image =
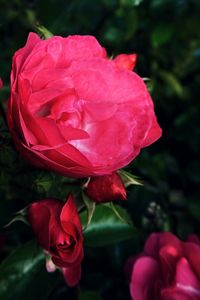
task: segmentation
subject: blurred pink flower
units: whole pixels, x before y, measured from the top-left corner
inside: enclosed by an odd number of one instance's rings
[[[144,247],[144,251],[134,260],[129,259],[126,265],[126,270],[131,270],[130,277],[130,291],[131,295],[134,300],[200,300],[200,246],[199,239],[195,236],[190,236],[186,242],[181,241],[171,233],[154,233],[148,238]]]

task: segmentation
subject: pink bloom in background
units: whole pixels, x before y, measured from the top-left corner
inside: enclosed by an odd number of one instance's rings
[[[1,78],[0,79],[0,90],[3,86],[3,82]]]
[[[52,256],[52,262],[60,268],[68,285],[73,286],[79,282],[81,274],[81,262],[83,258],[83,247],[82,228],[76,206],[71,195],[70,195],[65,203],[56,199],[46,199],[30,204],[28,211],[29,220],[37,239],[46,252]],[[47,264],[48,268],[51,264]]]
[[[130,283],[130,289],[131,295],[134,300],[200,300],[200,241],[195,235],[188,238],[187,242],[183,242],[171,233],[156,233],[151,235],[146,242],[143,253],[140,254],[137,258],[129,260],[126,265],[126,270],[131,270]]]
[[[111,173],[113,174],[96,177],[92,177],[89,182],[85,190],[86,194],[94,201],[98,203],[105,202],[107,202],[117,200],[126,200],[126,190],[123,182],[120,176],[116,173]]]
[[[96,176],[108,174],[127,165],[139,154],[140,150],[156,141],[161,135],[161,130],[156,119],[152,100],[142,79],[135,73],[130,70],[135,66],[136,55],[118,55],[114,60],[109,59],[105,51],[93,36],[69,36],[65,38],[55,36],[46,40],[41,40],[37,34],[30,32],[26,45],[15,53],[13,60],[11,78],[11,93],[7,110],[7,115],[10,131],[19,152],[33,165],[55,171],[63,175],[77,177]]]

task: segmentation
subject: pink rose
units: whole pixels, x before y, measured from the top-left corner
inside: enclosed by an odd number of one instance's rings
[[[28,208],[28,216],[29,220],[37,239],[46,252],[51,255],[53,263],[60,268],[68,285],[71,286],[75,285],[79,282],[81,274],[81,263],[83,256],[83,247],[82,228],[76,206],[71,195],[70,195],[65,203],[56,199],[44,199],[31,204]]]
[[[126,266],[131,272],[130,289],[131,295],[134,300],[200,300],[200,241],[196,236],[192,236],[184,243],[171,233],[156,233],[151,235],[146,242],[143,253],[137,258],[135,260],[131,259],[128,261]]]
[[[105,51],[93,36],[69,36],[65,38],[55,36],[46,40],[41,40],[37,34],[30,32],[26,45],[15,53],[13,60],[11,79],[11,93],[8,105],[7,114],[9,127],[17,148],[22,155],[33,165],[55,171],[66,176],[82,177],[108,174],[127,165],[139,154],[140,150],[157,140],[161,135],[161,130],[157,122],[151,98],[143,81],[138,75],[130,70],[130,66],[134,67],[133,56],[124,55],[113,60],[108,58]]]

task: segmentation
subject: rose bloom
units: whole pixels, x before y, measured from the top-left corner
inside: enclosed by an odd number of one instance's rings
[[[8,103],[7,114],[9,127],[18,151],[33,165],[55,171],[66,176],[83,177],[105,175],[125,166],[137,156],[142,148],[151,144],[161,136],[161,131],[155,116],[152,100],[142,79],[135,73],[131,71],[135,63],[135,56],[122,54],[113,60],[109,59],[105,51],[93,36],[69,36],[65,38],[55,36],[46,40],[41,40],[37,34],[30,32],[26,45],[15,53],[13,59],[11,77],[11,95]]]
[[[60,268],[68,285],[71,286],[75,285],[79,282],[81,274],[81,263],[83,256],[83,247],[82,228],[76,206],[71,195],[70,195],[65,203],[56,199],[44,199],[31,204],[28,208],[28,218],[38,241],[47,253],[51,255],[53,263]]]
[[[200,240],[194,235],[188,238],[187,242],[183,242],[171,233],[155,233],[150,236],[146,242],[143,253],[140,254],[137,258],[129,260],[126,265],[126,269],[131,271],[130,288],[131,295],[134,300],[200,300]]]

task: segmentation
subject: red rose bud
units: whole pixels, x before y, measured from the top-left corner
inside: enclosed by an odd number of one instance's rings
[[[136,54],[131,54],[129,55],[125,54],[121,54],[117,56],[114,59],[114,60],[118,67],[119,67],[123,69],[130,70],[132,71],[135,67],[136,64],[137,56]]]
[[[69,286],[74,286],[79,282],[81,274],[81,263],[83,256],[83,247],[82,228],[76,206],[71,195],[70,195],[65,203],[56,199],[45,199],[31,204],[28,209],[28,214],[29,220],[37,239],[46,252],[51,255],[53,264],[60,268],[64,275],[66,281]]]
[[[12,64],[11,81],[11,92],[7,108],[8,125],[15,144],[22,156],[35,166],[55,171],[65,176],[80,177],[93,177],[109,174],[127,165],[140,153],[141,149],[155,142],[161,135],[161,130],[157,122],[151,97],[142,79],[134,72],[130,72],[135,62],[136,54],[118,56],[113,60],[109,59],[104,49],[93,36],[82,36],[78,35],[65,37],[56,36],[43,40],[35,33],[30,33],[26,45],[15,53]]]
[[[116,173],[111,173],[113,174],[96,177],[92,177],[89,182],[85,191],[88,196],[94,201],[98,203],[104,202],[108,202],[121,199],[122,200],[126,200],[126,190],[122,180],[120,176]]]
[[[0,79],[0,90],[3,86],[3,82],[1,78]]]
[[[180,241],[174,234],[167,232],[165,233],[157,233],[150,235],[145,244],[143,252],[134,259],[129,259],[125,267],[125,270],[131,270],[130,285],[130,292],[133,300],[139,300],[199,300],[200,298],[200,243],[198,237],[190,236],[186,242]]]

